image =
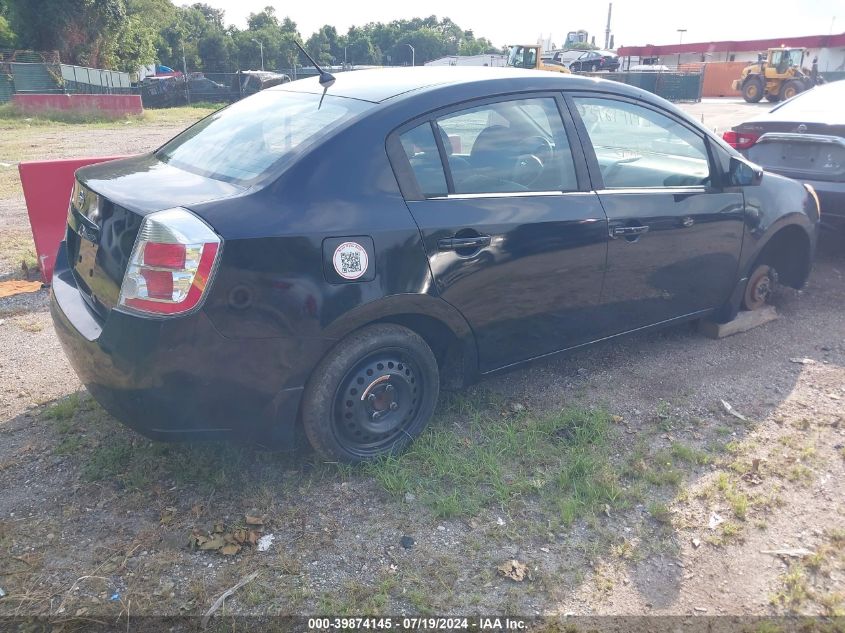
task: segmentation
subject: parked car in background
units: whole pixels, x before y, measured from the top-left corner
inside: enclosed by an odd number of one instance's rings
[[[615,71],[619,69],[620,64],[618,55],[614,51],[599,50],[595,52],[601,56],[601,61],[598,70]]]
[[[66,237],[59,250],[51,291],[51,312],[65,352],[89,392],[115,417],[157,439],[232,437],[291,442],[299,425],[322,458],[353,463],[401,451],[423,431],[432,416],[442,383],[453,388],[538,358],[629,333],[709,316],[729,321],[743,305],[751,310],[764,304],[774,279],[797,288],[806,282],[815,249],[819,207],[810,187],[763,171],[673,105],[643,90],[615,82],[516,68],[422,67],[349,72],[296,81],[265,90],[210,115],[152,153],[80,169],[71,196]]]
[[[812,185],[819,198],[822,212],[822,225],[845,234],[845,108],[845,80],[813,87],[724,133],[724,139],[752,161],[769,171],[793,178]]]
[[[232,79],[232,89],[243,96],[248,96],[264,89],[292,81],[288,75],[269,71],[251,71],[241,71],[234,75]]]
[[[191,101],[199,102],[204,101],[210,102],[231,101],[237,98],[237,93],[233,92],[231,87],[215,81],[202,75],[194,74],[187,79],[187,88]]]
[[[603,56],[596,51],[572,50],[549,51],[544,57],[549,63],[562,65],[566,67],[572,72],[595,72],[601,68]]]

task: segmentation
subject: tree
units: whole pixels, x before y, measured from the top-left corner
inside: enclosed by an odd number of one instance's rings
[[[235,45],[231,34],[218,30],[213,30],[199,40],[197,44],[197,51],[201,61],[203,70],[209,72],[233,72],[237,70],[235,60]]]
[[[107,62],[107,52],[126,18],[126,0],[43,0],[36,2],[29,0],[6,0],[12,29],[17,34],[19,45],[36,50],[58,50],[63,61],[96,66]]]
[[[6,17],[0,12],[0,48],[13,48],[16,44],[16,37]]]
[[[257,31],[269,27],[278,27],[279,25],[275,12],[275,8],[271,6],[266,6],[265,9],[258,13],[250,13],[247,21],[249,31]]]
[[[328,37],[324,30],[320,29],[309,37],[305,44],[305,48],[318,64],[331,64],[333,57],[331,45]]]
[[[206,21],[209,25],[222,32],[224,29],[224,19],[225,11],[221,9],[215,9],[207,4],[198,2],[190,6],[204,15]]]
[[[156,43],[157,33],[146,24],[143,18],[136,15],[128,18],[122,28],[118,31],[109,48],[108,56],[111,61],[110,66],[125,72],[136,72],[140,66],[148,65],[154,63],[156,59]]]

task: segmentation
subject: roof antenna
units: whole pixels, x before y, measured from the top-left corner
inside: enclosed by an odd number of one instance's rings
[[[332,74],[322,69],[299,42],[299,41],[293,38],[293,41],[301,52],[304,54],[319,73],[319,83],[323,88],[323,97],[327,89],[333,85],[336,79]],[[322,102],[322,96],[321,98],[321,104]]]

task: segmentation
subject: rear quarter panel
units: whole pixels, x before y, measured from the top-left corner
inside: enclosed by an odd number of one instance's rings
[[[418,229],[406,207],[386,155],[384,141],[387,131],[377,117],[371,117],[335,136],[308,153],[269,186],[239,199],[201,205],[192,209],[209,222],[224,238],[224,252],[205,310],[222,335],[234,338],[259,338],[294,337],[314,341],[314,354],[320,354],[354,325],[348,313],[388,297],[430,293],[431,277]],[[324,239],[367,235],[373,239],[375,277],[370,281],[338,282],[325,274],[323,252]],[[378,309],[368,311],[377,316]]]

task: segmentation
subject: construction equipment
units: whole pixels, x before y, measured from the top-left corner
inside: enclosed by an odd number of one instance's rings
[[[740,78],[731,84],[734,89],[740,91],[746,102],[753,103],[758,102],[765,96],[771,103],[788,99],[820,82],[815,61],[812,72],[802,69],[803,63],[807,50],[802,48],[781,48],[769,49],[766,58],[760,53],[758,62],[747,66],[743,69]]]
[[[561,64],[548,63],[543,60],[543,50],[541,45],[537,44],[526,44],[524,45],[514,45],[510,46],[507,65],[511,67],[543,70],[562,73],[571,73],[569,69]]]

